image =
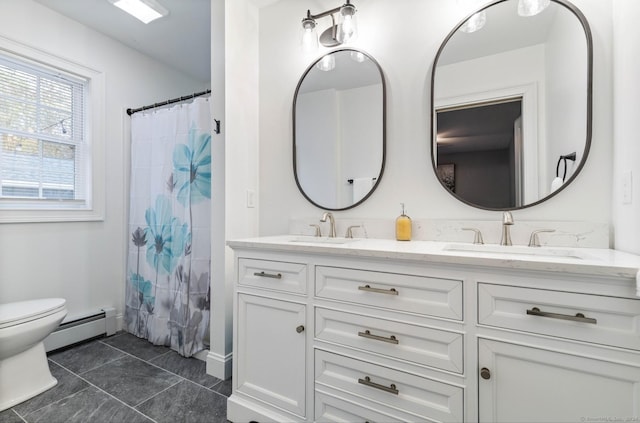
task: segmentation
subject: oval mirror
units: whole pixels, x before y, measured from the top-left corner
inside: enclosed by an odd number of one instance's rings
[[[432,162],[437,176],[444,188],[460,200],[475,207],[494,210],[511,210],[535,205],[558,193],[575,178],[587,158],[591,137],[592,45],[590,30],[586,19],[578,9],[564,0],[552,0],[534,15],[526,6],[546,2],[527,0],[501,0],[488,5],[459,24],[447,37],[437,53],[432,73]]]
[[[351,208],[365,201],[380,183],[384,167],[385,155],[385,106],[386,98],[384,77],[381,69],[375,60],[363,52],[350,49],[344,49],[331,52],[317,60],[304,73],[298,84],[293,101],[293,164],[295,180],[304,197],[318,207],[329,210],[342,210]]]

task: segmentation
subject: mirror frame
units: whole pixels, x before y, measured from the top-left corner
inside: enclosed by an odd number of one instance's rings
[[[387,102],[386,83],[383,71],[379,63],[369,54],[359,49],[353,48],[342,48],[340,49],[332,50],[321,56],[311,63],[305,70],[300,78],[295,90],[292,107],[293,127],[293,138],[292,143],[293,149],[293,171],[296,184],[301,194],[313,205],[324,210],[337,211],[347,210],[355,207],[361,204],[369,198],[378,187],[384,173],[386,160],[386,135],[387,129],[386,125],[387,117],[386,104]],[[364,54],[377,68],[380,76],[382,87],[382,157],[380,171],[371,189],[363,198],[347,207],[339,208],[329,208],[316,203],[301,187],[297,172],[296,125],[296,107],[299,90],[306,76],[315,66],[319,62],[327,55],[337,53],[343,51],[349,52],[354,51]]]
[[[579,21],[583,28],[586,40],[587,56],[587,102],[586,125],[586,136],[584,152],[581,161],[577,166],[570,177],[558,189],[534,202],[517,207],[499,208],[486,207],[469,202],[457,195],[446,187],[443,181],[437,177],[436,170],[435,148],[436,144],[436,124],[437,114],[435,106],[435,77],[438,61],[446,45],[464,23],[475,14],[503,2],[517,0],[496,0],[472,12],[454,27],[446,37],[440,46],[434,59],[432,67],[431,87],[431,161],[434,175],[442,187],[451,195],[458,200],[468,205],[479,209],[496,211],[519,210],[537,205],[557,195],[573,182],[582,169],[588,158],[592,139],[593,100],[592,96],[593,88],[593,42],[591,30],[586,17],[576,6],[565,0],[550,0],[569,10]]]

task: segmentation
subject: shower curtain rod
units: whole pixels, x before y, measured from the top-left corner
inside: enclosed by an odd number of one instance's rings
[[[211,93],[210,89],[204,91],[191,94],[191,95],[184,96],[153,104],[134,109],[128,108],[126,113],[130,116],[135,113],[142,111],[159,107],[175,103],[192,99],[201,96],[206,95]]]

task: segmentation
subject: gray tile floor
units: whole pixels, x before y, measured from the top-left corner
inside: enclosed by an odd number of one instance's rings
[[[123,331],[113,336],[87,342],[49,355],[49,363],[52,373],[58,379],[58,385],[44,393],[0,413],[0,423],[44,422],[49,423],[76,422],[107,423],[167,422],[176,423],[226,422],[226,402],[231,390],[230,381],[223,381],[206,374],[204,362],[193,358],[184,358],[168,348],[156,346]]]

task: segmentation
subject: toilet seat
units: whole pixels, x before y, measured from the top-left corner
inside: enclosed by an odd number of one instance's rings
[[[41,299],[24,301],[4,304],[0,304],[0,329],[6,328],[31,321],[56,313],[65,309],[66,299],[58,298],[49,298],[45,299]]]

